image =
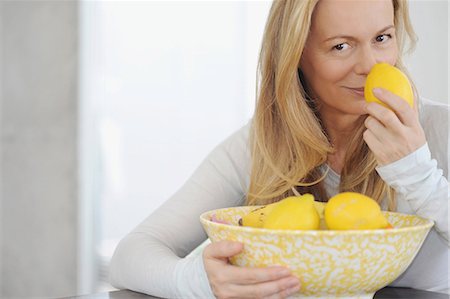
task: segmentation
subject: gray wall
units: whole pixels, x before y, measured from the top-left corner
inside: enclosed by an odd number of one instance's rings
[[[1,175],[2,179],[0,221],[1,235],[1,297],[61,296],[75,294],[77,289],[77,100],[77,3],[73,1],[1,1],[0,18],[1,25],[0,40],[2,66],[0,79],[3,86],[1,96]]]
[[[2,208],[3,201],[2,180],[3,175],[2,168],[3,170],[2,163],[2,154],[3,150],[2,146],[3,142],[0,138],[0,297],[2,297],[2,289],[3,282],[2,267],[3,245],[2,247],[3,226],[2,221],[3,217]],[[2,60],[3,55],[2,52],[3,48],[2,44],[3,38],[3,29],[2,25],[3,25],[2,19],[3,13],[3,3],[4,2],[0,1],[0,134],[2,131],[2,118],[3,112],[2,114],[3,91],[3,81],[2,77],[3,73],[3,64],[2,66],[3,58]]]

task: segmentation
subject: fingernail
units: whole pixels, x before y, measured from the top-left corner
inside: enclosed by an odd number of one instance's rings
[[[375,96],[380,96],[382,92],[383,91],[379,88],[374,88],[372,91]]]
[[[300,286],[299,284],[293,287],[288,289],[287,293],[289,294],[287,295],[291,295],[299,291],[300,290]]]
[[[282,268],[284,269],[280,269],[278,273],[279,273],[280,276],[286,276],[290,274],[290,270],[286,268]]]
[[[229,244],[231,250],[239,250],[241,247],[242,246],[241,243],[235,242],[233,242]]]
[[[289,279],[288,282],[288,288],[292,288],[296,286],[299,286],[299,280],[295,277],[293,277]]]

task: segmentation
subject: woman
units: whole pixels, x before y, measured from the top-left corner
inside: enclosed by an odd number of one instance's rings
[[[388,109],[376,103],[366,104],[362,90],[369,70],[376,62],[386,62],[402,69],[401,55],[406,40],[415,41],[408,15],[407,3],[401,0],[355,1],[323,0],[286,0],[274,2],[267,22],[260,58],[260,83],[256,110],[252,122],[230,137],[210,154],[184,186],[171,198],[121,241],[112,259],[110,278],[114,286],[163,297],[204,298],[215,296],[221,298],[284,298],[299,290],[299,280],[284,267],[241,268],[228,264],[228,258],[242,251],[243,244],[226,241],[210,244],[199,254],[186,256],[207,238],[197,218],[204,211],[230,206],[273,202],[292,194],[294,187],[301,193],[309,192],[322,201],[341,191],[361,192],[377,200],[384,209],[419,215],[434,220],[436,224],[413,263],[392,285],[448,292],[448,205],[449,195],[448,172],[448,107],[416,97],[414,109],[387,90],[374,90],[376,96],[394,110]]]

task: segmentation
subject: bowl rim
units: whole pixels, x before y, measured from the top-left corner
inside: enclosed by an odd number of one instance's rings
[[[383,211],[383,214],[392,215],[399,215],[414,216],[426,222],[416,226],[385,229],[376,229],[354,230],[295,230],[275,229],[259,228],[240,226],[220,223],[212,221],[205,216],[210,215],[216,212],[232,208],[236,208],[259,207],[257,206],[236,206],[234,207],[228,207],[215,209],[203,212],[199,217],[200,222],[204,225],[210,225],[219,228],[226,228],[232,231],[250,232],[256,234],[261,234],[296,235],[334,235],[332,236],[341,235],[365,235],[388,234],[395,234],[404,232],[419,231],[426,229],[429,230],[434,226],[434,221],[417,215],[397,212]]]

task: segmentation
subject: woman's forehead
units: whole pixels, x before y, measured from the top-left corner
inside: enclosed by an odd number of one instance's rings
[[[373,31],[378,31],[382,28],[393,24],[394,20],[394,10],[392,0],[319,0],[312,17],[312,29],[316,34],[331,35],[351,34],[362,30]]]

